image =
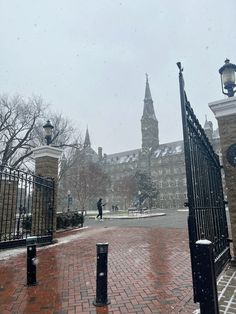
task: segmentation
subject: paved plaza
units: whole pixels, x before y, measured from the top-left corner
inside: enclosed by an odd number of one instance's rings
[[[172,212],[173,216],[169,215],[169,222],[163,220],[164,228],[161,221],[164,217],[147,218],[143,220],[144,226],[140,225],[141,219],[123,222],[119,226],[117,220],[100,222],[87,220],[84,228],[58,234],[58,244],[37,248],[38,263],[37,268],[37,286],[26,287],[26,249],[22,248],[0,252],[0,314],[35,313],[68,314],[72,313],[85,314],[124,314],[159,313],[163,314],[170,313],[193,313],[199,306],[192,301],[192,284],[187,231],[184,218],[182,228],[179,219],[176,227],[172,218],[176,215],[185,218],[186,214]],[[93,302],[96,295],[96,245],[100,242],[109,242],[108,267],[108,297],[111,304],[105,307],[94,307]],[[225,293],[224,277],[221,295]],[[148,220],[152,221],[151,227],[147,227]],[[224,310],[220,313],[236,313]],[[229,305],[225,304],[225,309]]]

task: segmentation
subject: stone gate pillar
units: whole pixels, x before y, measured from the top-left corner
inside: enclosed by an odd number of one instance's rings
[[[63,150],[61,149],[49,146],[43,146],[33,149],[33,153],[35,160],[35,175],[37,176],[41,176],[47,178],[53,178],[55,182],[55,191],[54,198],[53,215],[54,219],[53,220],[53,232],[57,231],[56,230],[56,221],[57,199],[57,193],[58,181],[59,159]]]
[[[222,159],[225,176],[226,190],[230,217],[232,234],[233,246],[233,257],[235,261],[236,255],[236,97],[230,97],[227,99],[221,100],[209,103],[209,106],[218,121],[220,140],[222,155]]]

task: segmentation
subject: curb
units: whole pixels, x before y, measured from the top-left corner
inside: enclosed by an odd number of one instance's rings
[[[158,214],[154,214],[144,215],[140,214],[129,216],[103,216],[104,221],[106,219],[134,219],[147,218],[163,216],[166,216],[166,213],[156,213]],[[89,216],[91,217],[87,217],[90,219],[95,219],[96,216]]]

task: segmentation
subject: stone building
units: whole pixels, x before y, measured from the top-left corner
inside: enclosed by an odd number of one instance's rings
[[[111,176],[111,188],[107,196],[110,207],[113,204],[117,204],[122,208],[126,208],[131,205],[132,200],[123,198],[114,190],[114,186],[123,178],[134,174],[138,169],[145,172],[151,176],[152,181],[156,182],[158,189],[158,196],[156,200],[156,208],[174,208],[179,209],[184,208],[184,204],[187,200],[187,193],[185,167],[183,141],[179,141],[161,144],[159,142],[159,134],[158,121],[155,112],[149,84],[148,77],[146,77],[146,82],[144,102],[143,113],[141,120],[142,143],[141,148],[108,155],[104,154],[102,157],[102,147],[98,149],[99,160],[103,164],[105,171]],[[213,131],[213,126],[211,121],[205,120],[204,129],[216,152],[219,153],[219,137],[217,131]]]
[[[107,195],[103,195],[107,202],[107,209],[111,208],[114,204],[123,209],[128,208],[134,200],[134,195],[126,196],[120,194],[116,188],[117,184],[124,182],[124,179],[133,176],[138,170],[145,173],[150,176],[152,181],[157,185],[158,195],[155,201],[155,207],[160,208],[174,208],[179,209],[184,208],[184,204],[187,200],[187,192],[185,166],[183,140],[168,143],[160,144],[158,122],[155,112],[149,84],[148,77],[146,77],[145,95],[144,99],[143,112],[141,119],[141,127],[142,139],[141,148],[107,155],[102,153],[102,147],[99,147],[97,153],[92,149],[88,130],[87,128],[84,144],[84,155],[87,159],[92,161],[101,165],[110,178],[111,183]],[[205,132],[217,153],[219,153],[219,136],[217,132],[213,130],[212,122],[206,119],[204,126]]]

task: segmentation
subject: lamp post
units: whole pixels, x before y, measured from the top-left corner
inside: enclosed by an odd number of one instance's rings
[[[221,81],[222,89],[222,93],[228,96],[229,97],[233,97],[236,91],[235,86],[236,88],[235,79],[236,65],[231,63],[229,59],[227,59],[226,58],[225,63],[219,70],[220,75],[221,73]]]
[[[54,127],[51,123],[50,120],[47,120],[47,123],[43,126],[45,133],[45,137],[47,145],[50,145],[52,142],[52,131]]]
[[[72,199],[71,195],[71,191],[69,189],[67,193],[68,203],[68,213],[70,210],[70,206]]]
[[[236,264],[236,177],[235,173],[236,167],[236,103],[236,97],[233,97],[236,91],[235,76],[236,69],[236,65],[230,63],[230,62],[227,58],[224,65],[218,70],[221,76],[222,90],[223,94],[227,95],[229,97],[226,99],[218,100],[210,103],[209,106],[213,112],[218,122],[222,157],[222,162],[224,170],[228,204],[231,228],[231,232],[233,248],[233,260]]]

